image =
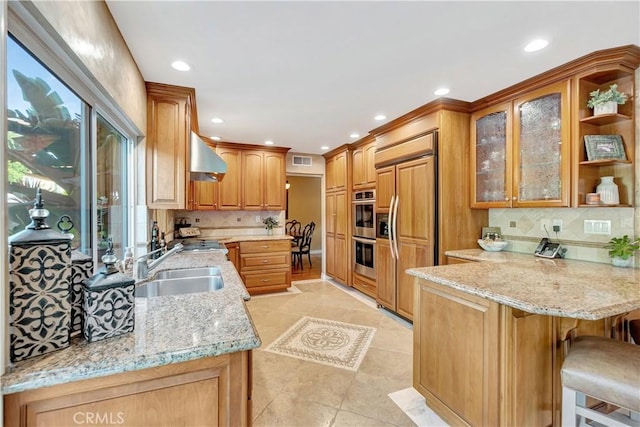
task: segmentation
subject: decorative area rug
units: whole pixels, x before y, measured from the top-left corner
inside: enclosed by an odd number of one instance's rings
[[[345,369],[353,371],[357,371],[367,351],[375,333],[376,328],[304,316],[264,350],[274,353]]]

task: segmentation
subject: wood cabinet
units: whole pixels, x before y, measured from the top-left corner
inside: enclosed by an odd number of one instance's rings
[[[376,298],[377,291],[377,287],[376,280],[374,280],[356,273],[354,273],[352,280],[352,286],[356,289],[372,298]]]
[[[227,255],[228,260],[233,263],[233,264],[237,271],[241,270],[240,269],[239,243],[235,242],[231,243],[226,243],[225,246],[228,252]]]
[[[192,200],[190,204],[193,210],[217,210],[218,202],[218,182],[196,181],[191,181],[191,189],[189,193]]]
[[[243,210],[284,210],[286,198],[285,192],[286,174],[286,154],[283,152],[273,152],[265,151],[251,150],[242,152],[242,166]]]
[[[527,313],[425,280],[418,280],[415,290],[416,304],[416,317],[414,321],[414,387],[427,398],[430,407],[449,424],[470,426],[491,425],[551,425],[553,421],[553,360],[555,352],[555,338],[552,317]]]
[[[375,156],[376,144],[372,137],[362,140],[364,141],[372,140],[364,145],[359,145],[352,151],[352,177],[353,189],[360,189],[375,188],[376,183],[375,164]]]
[[[196,425],[201,426],[250,425],[250,367],[251,351],[246,351],[102,377],[12,394],[4,395],[4,425],[19,426],[121,425],[126,426]]]
[[[240,275],[248,291],[251,295],[285,290],[291,286],[291,245],[290,240],[265,240],[240,242],[239,261],[239,269]]]
[[[507,207],[552,207],[569,206],[570,182],[570,116],[569,81],[567,80],[528,93],[513,100],[478,111],[471,116],[471,169],[472,175],[471,192],[472,208]]]
[[[216,150],[217,154],[226,162],[227,168],[227,172],[222,181],[218,183],[218,210],[242,210],[242,204],[242,150],[238,148],[221,145],[217,145]]]
[[[635,117],[634,104],[636,88],[633,68],[626,65],[617,64],[598,67],[597,71],[591,70],[577,75],[574,79],[574,121],[577,125],[573,143],[575,163],[573,171],[573,180],[572,207],[595,207],[585,203],[586,194],[595,192],[601,176],[613,176],[619,190],[620,202],[619,206],[634,206],[634,184],[635,134],[634,123]],[[585,135],[619,135],[622,140],[626,159],[589,159],[586,152]],[[598,89],[605,91],[613,84],[617,84],[618,90],[628,95],[629,100],[624,105],[618,105],[618,113],[594,116],[592,110],[587,107],[590,93]]]
[[[348,150],[343,147],[333,154],[325,155],[326,163],[325,169],[326,179],[326,190],[346,190],[348,184],[347,180],[348,174]]]
[[[197,122],[191,120],[195,109],[195,89],[147,82],[147,136],[145,141],[146,153],[146,194],[148,207],[152,209],[186,209],[187,193],[189,182],[189,149],[190,133],[192,129],[197,130]]]
[[[325,252],[326,262],[326,274],[341,283],[347,285],[350,268],[348,253],[348,227],[348,214],[350,206],[346,191],[335,191],[326,194],[326,237],[326,248]]]

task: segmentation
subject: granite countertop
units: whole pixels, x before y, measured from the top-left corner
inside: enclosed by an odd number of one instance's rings
[[[217,238],[220,243],[231,243],[247,241],[254,241],[277,240],[292,240],[293,236],[281,234],[283,235],[249,235],[243,236],[221,237]]]
[[[9,365],[2,379],[2,394],[7,394],[123,372],[132,371],[256,348],[260,346],[261,342],[244,303],[250,297],[232,263],[226,260],[225,251],[220,250],[197,252],[183,252],[171,256],[150,272],[151,279],[138,281],[138,284],[151,280],[156,272],[175,269],[220,266],[225,288],[216,291],[149,298],[135,298],[135,332],[88,344],[82,337],[73,338],[71,347]]]
[[[640,308],[640,269],[620,268],[606,264],[572,260],[539,258],[532,255],[507,252],[489,252],[478,249],[446,251],[447,256],[482,262],[477,262],[429,267],[407,269],[408,274],[531,313],[590,320],[596,320],[616,315]]]

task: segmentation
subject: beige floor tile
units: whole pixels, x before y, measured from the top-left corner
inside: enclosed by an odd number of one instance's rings
[[[290,393],[295,395],[302,399],[316,402],[337,408],[339,407],[356,374],[355,372],[311,362],[303,362],[303,363],[297,370],[295,374],[283,388],[283,392]]]
[[[404,331],[396,330],[391,330],[380,327],[378,327],[371,344],[371,347],[391,350],[408,354],[412,354],[413,350],[413,341],[412,343],[413,332],[409,330]]]
[[[370,347],[360,366],[358,371],[367,374],[402,380],[407,383],[406,387],[411,386],[412,378],[412,357],[410,354]]]
[[[278,394],[280,392],[273,390],[269,389],[261,385],[254,383],[252,387],[252,409],[253,419],[257,418],[263,411],[274,399]]]
[[[280,393],[275,398],[255,419],[253,425],[256,427],[264,426],[269,427],[284,426],[291,427],[314,427],[331,426],[338,409],[316,403],[299,399],[294,395],[286,393]]]
[[[388,396],[387,394],[412,386],[405,381],[362,373],[358,373],[347,394],[342,404],[341,409],[387,422],[398,425],[412,425],[411,421],[405,414]]]
[[[333,423],[332,427],[374,427],[393,426],[393,424],[386,422],[378,420],[358,414],[342,410],[337,413],[334,423]]]
[[[253,353],[253,384],[261,385],[272,390],[281,391],[286,383],[292,378],[298,368],[303,362],[297,359],[283,356],[261,350],[255,350]]]

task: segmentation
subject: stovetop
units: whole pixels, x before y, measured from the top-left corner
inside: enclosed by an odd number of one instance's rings
[[[168,248],[170,249],[178,243],[182,243],[184,247],[183,251],[211,250],[214,249],[225,249],[225,246],[217,240],[201,238],[177,238],[168,244]]]

